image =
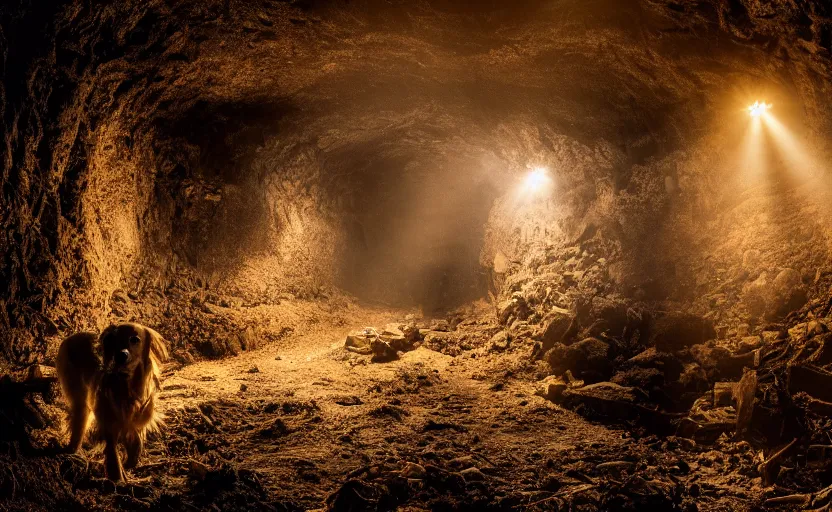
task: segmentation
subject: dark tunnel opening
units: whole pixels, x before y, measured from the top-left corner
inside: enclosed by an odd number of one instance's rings
[[[473,176],[468,172],[454,172],[446,167],[462,168],[482,165],[476,161],[459,161],[439,162],[427,159],[421,161],[416,159],[372,162],[373,169],[362,170],[358,193],[352,208],[353,222],[351,226],[346,253],[340,269],[339,280],[343,287],[361,298],[380,301],[400,306],[418,306],[428,315],[445,312],[487,294],[487,279],[479,258],[484,240],[484,226],[497,192],[486,176]]]

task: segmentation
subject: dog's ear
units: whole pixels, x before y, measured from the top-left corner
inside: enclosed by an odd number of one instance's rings
[[[116,325],[110,325],[102,331],[98,339],[95,349],[100,358],[104,359],[105,352],[105,348],[109,341],[109,340],[114,334],[117,327]]]
[[[166,340],[156,331],[150,328],[145,327],[147,334],[147,342],[144,348],[148,358],[151,352],[158,363],[166,361],[168,357],[167,344]]]

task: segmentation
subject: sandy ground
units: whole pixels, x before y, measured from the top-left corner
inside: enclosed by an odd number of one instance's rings
[[[646,510],[749,510],[760,493],[754,479],[741,476],[744,468],[753,466],[753,454],[712,447],[693,447],[678,440],[647,437],[593,423],[534,394],[543,369],[530,362],[531,345],[519,343],[497,353],[488,340],[497,326],[486,318],[465,323],[453,334],[469,340],[452,356],[422,346],[389,363],[371,363],[369,358],[344,351],[343,340],[349,330],[403,319],[408,312],[362,308],[334,318],[295,324],[295,331],[279,340],[232,358],[201,362],[166,372],[159,404],[167,420],[163,433],[150,441],[140,465],[129,473],[129,485],[114,486],[103,478],[98,454],[70,456],[61,468],[75,464],[74,489],[83,509],[160,510],[312,510],[330,507],[339,510]]]

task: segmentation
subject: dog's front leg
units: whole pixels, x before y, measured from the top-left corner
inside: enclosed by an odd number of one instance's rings
[[[124,482],[126,478],[122,464],[117,449],[117,437],[113,435],[108,434],[105,440],[105,447],[104,451],[106,472],[109,479],[115,482]]]
[[[89,409],[85,401],[79,401],[71,405],[71,410],[69,414],[69,421],[71,436],[67,451],[70,453],[76,453],[80,447],[82,443],[86,433],[89,421]]]
[[[134,468],[138,463],[138,461],[143,451],[143,442],[141,434],[138,432],[134,432],[127,440],[125,444],[127,455],[124,465],[125,468],[130,469]]]

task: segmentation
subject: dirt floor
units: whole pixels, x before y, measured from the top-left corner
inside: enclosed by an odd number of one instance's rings
[[[351,330],[401,320],[411,312],[358,307],[319,322],[298,325],[285,337],[235,357],[166,368],[160,401],[167,420],[163,434],[149,442],[148,451],[126,485],[116,486],[104,479],[100,453],[60,456],[60,473],[78,500],[66,509],[183,510],[663,510],[753,510],[764,496],[756,474],[757,455],[746,443],[721,442],[703,448],[684,438],[641,436],[642,428],[613,428],[595,424],[536,395],[539,380],[548,370],[531,361],[532,342],[516,341],[507,347],[493,345],[490,338],[499,328],[481,303],[470,319],[391,362],[377,363],[344,349],[345,335]]]

